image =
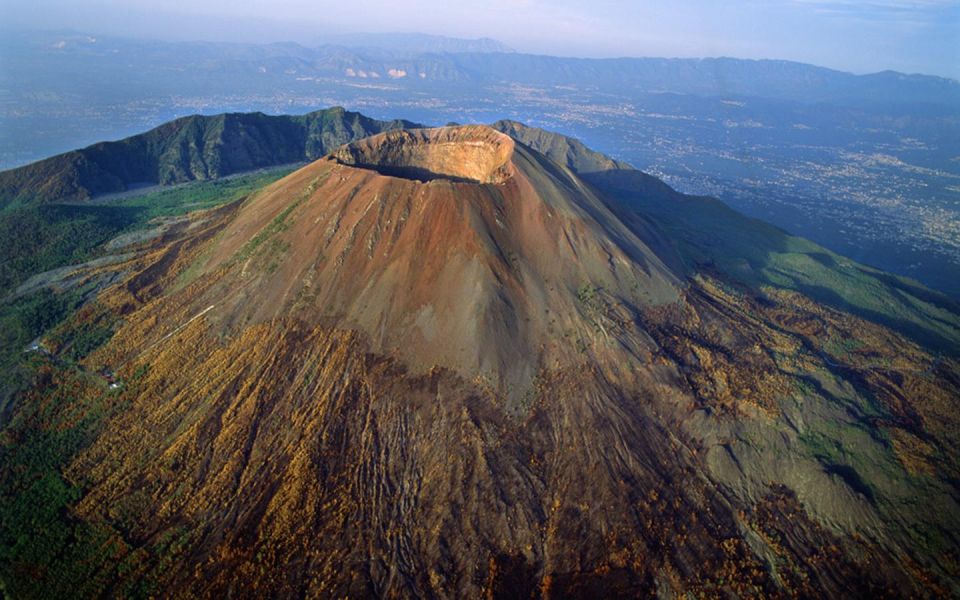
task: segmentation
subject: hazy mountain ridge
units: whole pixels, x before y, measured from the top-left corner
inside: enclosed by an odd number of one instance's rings
[[[495,39],[487,38],[467,39],[419,33],[355,33],[321,36],[318,40],[321,44],[357,48],[376,48],[397,55],[412,55],[428,53],[503,52],[514,52],[510,47]]]
[[[410,42],[391,42],[389,37],[373,36],[369,39],[383,41],[361,47],[340,43],[309,47],[294,43],[234,44],[207,42],[142,42],[118,38],[46,34],[16,35],[4,44],[10,63],[5,77],[37,77],[38,73],[21,72],[21,63],[45,62],[53,73],[60,64],[82,68],[83,61],[95,58],[102,73],[127,72],[134,61],[142,71],[164,77],[163,68],[176,68],[181,78],[239,73],[283,73],[300,77],[328,77],[376,80],[413,85],[465,82],[476,84],[504,81],[525,84],[611,86],[648,91],[731,97],[765,97],[807,103],[892,107],[913,103],[956,107],[960,99],[960,81],[935,76],[888,71],[859,75],[803,63],[773,59],[624,57],[620,58],[574,58],[507,52],[493,41],[477,40],[484,51],[471,51],[471,41],[426,38],[419,44],[415,36]]]
[[[484,78],[502,78],[504,73],[511,73],[513,78],[524,83],[571,84],[609,86],[613,84],[649,91],[732,97],[767,97],[806,103],[821,103],[867,105],[921,103],[955,106],[960,97],[960,82],[935,76],[904,74],[890,71],[866,75],[858,75],[802,63],[778,60],[754,60],[730,58],[677,59],[651,58],[584,59],[529,55],[469,55],[453,57],[457,66],[465,72]]]
[[[270,116],[259,113],[235,113],[212,116],[189,116],[165,124],[145,133],[115,142],[104,142],[12,170],[0,172],[0,207],[15,201],[44,203],[85,200],[100,194],[124,191],[137,184],[169,185],[197,180],[213,179],[249,170],[316,159],[344,143],[389,129],[416,126],[406,121],[378,121],[337,107],[300,116]]]
[[[580,175],[593,172],[620,169],[632,169],[631,166],[590,149],[577,139],[529,126],[515,121],[505,120],[500,120],[490,126],[504,133],[524,144],[547,156],[554,161],[569,168]]]

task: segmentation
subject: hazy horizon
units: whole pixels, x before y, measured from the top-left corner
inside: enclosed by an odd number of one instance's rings
[[[80,7],[65,0],[38,0],[26,6],[0,0],[6,30],[73,30],[89,34],[165,40],[259,43],[292,42],[310,46],[324,43],[324,37],[356,34],[419,33],[469,39],[492,38],[519,52],[585,58],[642,57],[695,58],[725,56],[738,58],[792,60],[860,74],[888,70],[960,78],[960,3],[942,0],[880,0],[866,3],[849,0],[777,0],[765,3],[748,0],[720,4],[706,0],[687,0],[664,7],[634,6],[611,0],[599,0],[588,7],[568,0],[546,4],[539,0],[493,0],[469,8],[428,0],[418,0],[401,13],[382,0],[349,4],[298,0],[232,2],[213,0],[199,6],[154,0],[97,0]]]

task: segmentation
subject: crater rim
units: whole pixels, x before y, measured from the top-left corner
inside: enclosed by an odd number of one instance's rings
[[[373,171],[381,175],[425,183],[437,180],[445,180],[463,184],[502,184],[513,175],[512,159],[515,148],[514,139],[486,125],[467,125],[429,128],[391,130],[343,145],[331,155],[332,160],[344,166]]]

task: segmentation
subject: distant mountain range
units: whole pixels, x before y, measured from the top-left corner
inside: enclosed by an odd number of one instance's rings
[[[331,34],[319,36],[317,40],[319,45],[330,45],[357,48],[376,48],[398,54],[415,55],[429,53],[470,53],[513,52],[513,49],[497,40],[489,38],[467,39],[419,33],[356,33],[352,34]]]
[[[124,74],[138,81],[149,75],[157,83],[175,74],[185,91],[208,78],[255,77],[252,82],[234,81],[232,85],[248,86],[258,78],[284,76],[295,78],[326,77],[417,85],[507,82],[515,84],[596,86],[601,88],[731,97],[751,96],[809,103],[827,103],[858,106],[892,106],[915,103],[956,107],[960,101],[960,82],[939,77],[886,71],[862,76],[802,63],[779,60],[752,60],[732,58],[639,58],[583,59],[515,53],[494,40],[463,40],[433,36],[376,34],[326,37],[324,46],[308,47],[293,43],[278,43],[261,45],[196,42],[169,43],[46,33],[14,35],[0,44],[7,63],[0,77],[0,82],[28,81],[56,73],[59,66],[96,71],[100,77]],[[60,91],[68,91],[76,82],[60,81]],[[37,60],[46,66],[37,72]]]

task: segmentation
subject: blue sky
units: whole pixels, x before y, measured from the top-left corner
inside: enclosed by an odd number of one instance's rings
[[[451,0],[203,0],[199,1],[121,0],[0,0],[0,18],[15,26],[38,28],[70,28],[97,33],[179,39],[312,42],[326,31],[351,32],[417,31],[463,37],[494,37],[521,51],[574,56],[726,56],[791,59],[860,73],[890,69],[960,78],[960,0],[678,0],[652,3],[611,0],[476,0],[468,3]]]

